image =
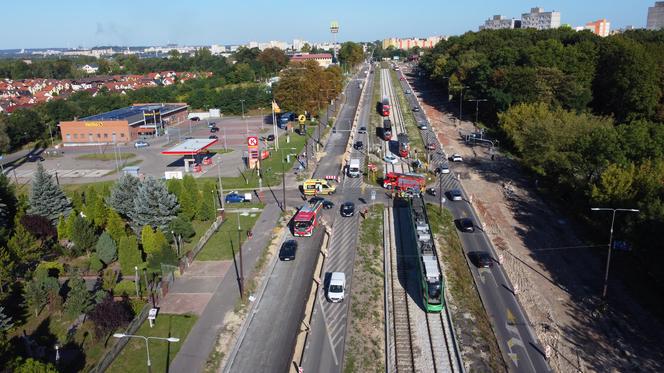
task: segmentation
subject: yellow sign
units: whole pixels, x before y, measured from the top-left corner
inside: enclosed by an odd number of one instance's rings
[[[103,126],[103,122],[85,122],[85,127],[101,127]]]
[[[298,116],[298,119],[301,124],[304,124],[306,120],[306,116],[302,114]]]

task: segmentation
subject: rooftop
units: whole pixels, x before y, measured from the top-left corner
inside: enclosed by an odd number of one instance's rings
[[[161,115],[166,115],[174,111],[181,110],[182,108],[186,108],[186,105],[180,104],[144,104],[140,105],[137,105],[126,107],[95,115],[79,119],[82,121],[95,121],[118,120],[127,120],[131,124],[139,122],[143,120],[143,113],[146,111],[158,110]]]
[[[193,155],[198,154],[218,141],[217,139],[207,139],[195,138],[193,139],[189,139],[167,150],[161,152],[161,154],[168,155]]]

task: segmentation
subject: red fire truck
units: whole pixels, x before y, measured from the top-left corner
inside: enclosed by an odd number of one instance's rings
[[[383,187],[387,189],[394,189],[399,192],[407,192],[413,194],[419,194],[425,189],[426,183],[426,179],[424,175],[415,173],[404,173],[406,174],[391,172],[387,172],[383,181]]]
[[[320,211],[323,205],[323,201],[317,201],[316,203],[304,206],[298,211],[293,220],[293,232],[294,236],[302,237],[304,236],[308,237],[312,235],[315,228],[319,223],[320,217]]]

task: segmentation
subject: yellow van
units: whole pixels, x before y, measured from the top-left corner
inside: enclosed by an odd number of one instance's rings
[[[305,180],[302,186],[304,195],[327,195],[335,193],[336,187],[330,183],[327,179],[309,179]]]

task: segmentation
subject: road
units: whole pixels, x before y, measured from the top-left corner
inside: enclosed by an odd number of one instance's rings
[[[248,321],[246,332],[240,341],[238,351],[226,365],[224,372],[259,372],[264,371],[285,372],[290,364],[295,342],[305,310],[305,303],[312,284],[314,267],[321,246],[323,228],[318,228],[314,236],[307,238],[297,238],[299,246],[295,262],[279,262],[267,279],[268,282],[263,296],[255,307],[255,312]],[[314,172],[314,176],[338,175],[350,128],[358,103],[360,91],[356,82],[353,78],[345,90],[346,102],[336,120],[337,132],[331,134],[324,149],[325,153]],[[324,220],[336,223],[339,209],[335,208],[324,213]],[[293,206],[291,200],[288,205]],[[287,238],[292,237],[288,233]]]
[[[544,352],[531,327],[530,323],[514,293],[514,288],[497,261],[491,268],[477,268],[470,262],[470,267],[481,298],[488,315],[505,361],[510,372],[545,372],[550,371]],[[480,221],[454,173],[454,165],[451,164],[451,173],[440,175],[438,186],[443,192],[452,189],[460,189],[464,197],[463,201],[445,201],[445,207],[450,210],[455,219],[470,217],[479,225]],[[459,233],[465,254],[471,251],[483,251],[491,254],[494,259],[498,257],[486,234],[477,228],[474,233]],[[447,164],[445,154],[434,133],[414,94],[410,94],[409,102],[414,106],[420,107],[420,113],[415,113],[417,120],[427,124],[427,130],[421,131],[426,143],[435,141],[436,150],[431,153],[434,165]],[[412,89],[407,79],[401,81],[403,89]],[[402,70],[397,75],[404,78]]]
[[[311,331],[307,339],[302,367],[305,372],[340,372],[343,367],[344,349],[349,320],[348,315],[350,303],[350,297],[339,303],[331,303],[327,301],[325,294],[325,287],[321,287],[318,292],[311,324]],[[325,261],[323,269],[326,275],[336,272],[345,272],[347,284],[346,291],[349,295],[352,287],[352,279],[359,225],[359,213],[352,217],[343,217],[336,213],[334,220],[328,255]],[[353,201],[356,205],[356,211],[362,208],[365,203],[371,201],[361,195],[362,177],[354,178],[344,177],[339,194],[338,201]],[[360,127],[369,127],[369,118],[373,95],[374,74],[370,74],[365,84],[365,95],[360,105],[359,119],[355,131]],[[352,147],[350,159],[360,159],[360,164],[364,164],[364,151]],[[368,133],[360,134],[355,132],[352,141],[362,141],[366,149],[368,145],[368,136],[374,136]],[[344,147],[346,146],[349,132],[344,132],[345,138]]]

